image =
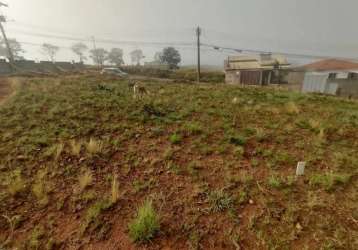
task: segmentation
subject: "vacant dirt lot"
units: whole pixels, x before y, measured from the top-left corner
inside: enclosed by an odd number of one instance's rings
[[[90,76],[55,78],[30,78],[0,109],[0,249],[231,249],[358,249],[358,183],[358,103],[343,99],[316,95],[307,95],[263,88],[243,88],[218,84],[196,85],[173,83],[163,83],[141,80],[148,93],[141,99],[135,99],[127,81]],[[296,165],[300,160],[307,163],[305,176],[295,178]],[[3,93],[7,93],[7,84],[3,83]]]

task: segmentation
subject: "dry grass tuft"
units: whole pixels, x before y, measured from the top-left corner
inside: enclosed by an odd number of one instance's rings
[[[94,139],[92,137],[89,142],[86,145],[87,152],[93,155],[102,152],[103,146],[102,142]]]
[[[86,170],[80,177],[79,175],[79,187],[81,192],[87,188],[87,187],[91,185],[93,178],[93,176],[90,170]]]
[[[117,178],[117,177],[115,174],[113,177],[111,191],[111,200],[112,204],[113,204],[117,203],[120,197],[119,188],[119,184]]]
[[[13,196],[15,196],[22,192],[26,189],[26,183],[23,179],[19,170],[15,170],[12,174],[12,176],[9,184],[8,185],[8,189],[9,193]]]
[[[287,113],[292,114],[299,114],[300,112],[300,111],[296,104],[292,101],[291,101],[287,103],[286,104],[285,106]]]
[[[70,143],[71,150],[71,154],[75,156],[79,156],[81,151],[82,146],[82,142],[74,140],[71,140]]]
[[[55,160],[58,160],[62,153],[64,148],[64,143],[61,143],[57,144],[55,152]]]
[[[37,199],[39,204],[44,206],[48,204],[49,201],[48,196],[48,191],[49,187],[47,182],[46,184],[45,178],[48,172],[47,173],[47,169],[43,170],[41,170],[37,173],[37,177],[35,182],[32,187],[32,192],[35,196]]]

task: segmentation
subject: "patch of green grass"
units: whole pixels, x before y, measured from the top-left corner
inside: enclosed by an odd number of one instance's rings
[[[202,133],[203,131],[202,127],[201,126],[199,123],[189,122],[191,123],[187,123],[184,127],[184,131],[189,134],[192,135],[198,135]]]
[[[222,189],[218,190],[216,190],[208,193],[208,200],[210,207],[211,211],[216,212],[221,212],[232,207],[234,203],[232,197],[228,194]]]
[[[145,242],[151,240],[160,229],[160,223],[159,216],[155,210],[153,206],[152,201],[146,200],[142,206],[138,208],[137,215],[133,220],[128,226],[129,230],[129,234],[131,238],[134,242]]]
[[[180,144],[182,141],[182,136],[176,133],[174,134],[172,134],[169,138],[169,140],[172,144],[177,145],[175,144]]]
[[[325,190],[330,191],[337,187],[337,186],[346,184],[350,181],[352,176],[349,174],[328,173],[327,173],[325,174],[316,174],[311,176],[309,180],[310,185],[313,186],[319,186],[324,188]]]
[[[283,184],[281,178],[280,178],[276,176],[271,176],[268,180],[268,185],[273,188],[279,189],[283,187]]]

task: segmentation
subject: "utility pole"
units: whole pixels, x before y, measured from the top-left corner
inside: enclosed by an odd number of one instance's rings
[[[199,26],[196,28],[197,42],[197,82],[200,83],[201,74],[201,70],[200,53],[200,47],[201,43],[200,45],[201,28]]]
[[[99,61],[98,53],[97,52],[96,41],[94,36],[90,37],[92,38],[93,46],[94,51],[96,59],[97,59],[97,64],[98,68],[100,68]]]
[[[5,16],[1,15],[0,18],[0,29],[2,33],[5,43],[6,46],[8,51],[8,56],[11,66],[12,69],[14,69],[14,57],[8,40],[6,35],[5,30],[2,23],[5,23],[6,21],[6,20]],[[8,7],[8,5],[1,2],[0,3],[0,7],[4,6],[7,7]]]

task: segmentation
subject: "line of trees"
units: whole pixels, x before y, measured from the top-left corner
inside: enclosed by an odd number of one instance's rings
[[[123,55],[123,50],[119,48],[113,48],[108,51],[103,48],[98,48],[89,50],[86,44],[80,42],[75,44],[71,48],[72,52],[78,57],[79,62],[83,62],[88,59],[86,55],[88,52],[90,57],[94,63],[102,66],[107,62],[113,65],[120,66],[124,64]],[[181,57],[179,51],[172,47],[167,47],[162,50],[154,55],[154,63],[168,65],[170,69],[176,69],[181,61]],[[48,43],[44,43],[41,47],[41,53],[45,56],[51,61],[54,62],[57,55],[61,48],[58,46]],[[25,58],[21,55],[25,52],[22,47],[20,43],[15,39],[9,39],[9,43],[13,54],[15,59],[18,60],[24,59]],[[140,65],[142,60],[145,58],[143,51],[140,49],[136,49],[132,51],[131,50],[130,55],[132,64]],[[7,48],[3,39],[0,39],[0,56],[9,57]]]

